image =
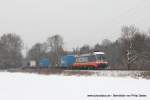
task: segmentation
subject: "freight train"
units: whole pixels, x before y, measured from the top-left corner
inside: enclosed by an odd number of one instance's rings
[[[69,55],[62,57],[61,61],[62,67],[69,67],[71,69],[104,69],[108,67],[108,62],[106,58],[106,56],[104,52],[95,52],[91,53],[78,55]]]
[[[61,57],[61,59],[59,67],[54,67],[56,68],[63,69],[72,69],[70,70],[75,69],[104,69],[108,67],[108,62],[106,58],[106,56],[104,52],[94,52],[90,53],[77,55],[66,55]],[[49,59],[45,58],[40,60],[38,65],[39,65],[40,68],[54,68],[52,65],[52,63]],[[33,65],[32,62],[31,64]],[[35,66],[36,68],[36,65]]]

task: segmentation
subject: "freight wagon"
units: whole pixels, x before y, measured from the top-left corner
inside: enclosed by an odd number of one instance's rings
[[[61,67],[65,68],[69,68],[75,63],[76,59],[75,55],[65,55],[67,56],[62,56],[61,59]]]
[[[42,68],[47,68],[51,66],[51,63],[49,59],[47,58],[43,58],[45,59],[41,59],[39,62],[39,66]]]

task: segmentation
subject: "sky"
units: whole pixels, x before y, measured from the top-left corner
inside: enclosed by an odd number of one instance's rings
[[[46,42],[47,38],[53,35],[58,34],[62,36],[64,40],[64,48],[67,50],[72,50],[72,48],[80,47],[85,44],[93,45],[97,43],[101,43],[102,39],[109,39],[112,41],[116,40],[120,36],[121,30],[122,25],[134,25],[138,27],[142,30],[147,31],[150,27],[150,16],[149,12],[150,8],[150,0],[0,0],[0,35],[7,33],[15,33],[21,36],[23,40],[25,45],[29,48],[33,45],[38,42]]]

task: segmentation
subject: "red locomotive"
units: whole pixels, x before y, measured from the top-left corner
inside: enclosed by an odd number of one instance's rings
[[[92,52],[94,53],[84,54],[80,55],[76,57],[76,61],[72,66],[72,68],[79,69],[105,69],[108,65],[108,61],[106,60],[105,53],[103,52]]]

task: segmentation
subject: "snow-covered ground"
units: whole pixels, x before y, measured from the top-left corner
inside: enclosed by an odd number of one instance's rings
[[[115,77],[95,76],[73,76],[53,75],[47,75],[30,74],[16,73],[0,72],[0,100],[150,100],[150,80],[142,79],[135,79],[128,77]],[[120,95],[127,95],[124,97],[116,97],[112,96],[115,94],[116,95],[122,94]],[[146,95],[146,97],[136,97],[136,95],[140,95],[138,94]],[[97,97],[89,97],[86,95],[97,95]],[[106,96],[110,94],[110,97]]]

